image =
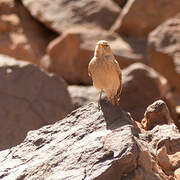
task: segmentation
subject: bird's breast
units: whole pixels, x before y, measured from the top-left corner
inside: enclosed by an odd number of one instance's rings
[[[110,89],[118,89],[118,88],[120,84],[119,75],[113,62],[109,61],[97,61],[99,62],[95,62],[91,71],[92,76],[93,84],[96,88],[97,89],[101,90]]]

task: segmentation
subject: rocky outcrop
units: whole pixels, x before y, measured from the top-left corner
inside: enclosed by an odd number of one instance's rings
[[[168,179],[169,175],[165,174],[156,160],[156,156],[160,149],[165,146],[168,153],[174,154],[180,151],[180,134],[174,125],[167,125],[157,126],[150,131],[141,133],[128,113],[124,112],[123,110],[101,100],[101,109],[97,108],[97,104],[91,103],[78,109],[70,114],[64,119],[52,125],[45,126],[38,130],[29,132],[24,142],[17,146],[0,152],[0,160],[1,164],[0,169],[0,179],[17,179],[21,178],[26,179],[37,179],[40,177],[43,179],[68,179],[66,180],[93,179],[104,180],[109,179],[116,180],[121,178],[131,180],[140,178],[144,180]]]
[[[121,34],[128,35],[126,36],[141,37],[146,36],[155,28],[160,24],[169,18],[175,16],[180,10],[180,1],[178,0],[172,0],[174,1],[168,0],[157,0],[159,1],[153,0],[149,0],[145,1],[139,0],[128,0],[127,4],[126,4],[117,20],[111,29]]]
[[[0,149],[8,148],[18,144],[25,138],[26,134],[29,130],[37,129],[45,125],[56,122],[58,120],[65,117],[72,109],[72,103],[70,97],[68,93],[66,84],[61,78],[51,74],[51,75],[38,68],[37,66],[21,61],[16,61],[8,57],[0,55],[0,60],[0,125]]]
[[[148,55],[150,63],[151,66],[160,73],[167,78],[169,82],[174,89],[180,93],[180,41],[180,14],[177,15],[177,16],[167,21],[162,24],[152,32],[150,34],[148,38]]]
[[[94,55],[95,46],[98,40],[104,39],[108,40],[113,50],[113,52],[122,69],[133,63],[138,62],[143,62],[143,58],[142,55],[135,53],[128,43],[118,36],[104,31],[81,29],[76,29],[74,28],[64,33],[59,37],[50,43],[48,47],[47,52],[50,58],[50,65],[49,70],[56,73],[60,75],[70,84],[91,84],[91,79],[88,75],[87,71],[89,62]]]
[[[122,8],[124,7],[128,0],[112,0],[115,2]]]
[[[23,3],[33,16],[56,32],[61,33],[66,30],[70,28],[78,26],[79,27],[86,27],[90,29],[94,28],[109,29],[119,15],[120,9],[113,1],[109,0],[100,1],[98,0],[92,0],[94,1],[89,0],[83,1],[85,0],[75,0],[77,1],[69,0],[70,1],[62,0],[51,1],[47,0],[22,0]]]
[[[35,64],[40,64],[40,59],[44,56],[46,48],[46,47],[51,39],[54,38],[54,34],[46,29],[46,28],[37,22],[32,18],[28,12],[22,5],[20,1],[14,0],[4,0],[0,2],[0,53],[8,55],[14,57],[18,59],[22,59],[26,61],[29,61]]]
[[[167,150],[166,146],[164,146],[158,150],[157,156],[157,160],[159,164],[162,168],[164,172],[168,175],[174,176],[172,175],[174,175],[177,180],[178,180],[178,177],[176,177],[180,174],[176,173],[179,171],[180,165],[180,152],[178,152],[171,154],[168,153]]]
[[[158,100],[154,102],[154,103],[147,107],[146,111],[144,115],[144,118],[141,123],[143,124],[143,128],[147,130],[151,130],[153,128],[157,125],[165,124],[169,124],[173,121],[172,120],[170,116],[168,108],[165,102],[161,100]]]

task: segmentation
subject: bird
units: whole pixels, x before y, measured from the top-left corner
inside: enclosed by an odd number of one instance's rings
[[[108,100],[111,104],[115,105],[119,105],[120,96],[122,89],[122,72],[118,62],[116,60],[114,56],[111,48],[108,42],[109,41],[101,40],[97,42],[94,53],[94,57],[90,60],[88,67],[88,75],[92,78],[93,84],[93,85],[96,89],[100,91],[100,92],[98,104],[99,107],[99,103],[101,100],[101,96],[103,91],[105,92]]]

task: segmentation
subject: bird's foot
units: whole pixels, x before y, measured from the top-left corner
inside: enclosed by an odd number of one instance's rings
[[[100,99],[98,102],[98,110],[102,110],[101,109]]]

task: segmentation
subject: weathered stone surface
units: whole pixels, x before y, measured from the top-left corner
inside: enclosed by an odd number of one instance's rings
[[[175,125],[173,124],[169,125],[158,125],[150,131],[147,131],[146,135],[146,139],[151,142],[149,143],[150,151],[153,152],[155,153],[153,154],[157,154],[160,149],[164,146],[165,146],[168,154],[173,154],[177,152],[180,152],[180,135],[179,131]],[[141,137],[142,139],[144,138],[142,137]]]
[[[133,63],[138,62],[142,62],[143,57],[139,54],[135,53],[128,43],[118,36],[114,34],[111,34],[105,31],[99,31],[83,29],[74,29],[74,28],[64,33],[59,37],[50,43],[47,50],[51,60],[49,70],[60,75],[70,84],[91,84],[91,79],[88,75],[87,71],[89,62],[94,55],[95,46],[98,40],[104,39],[108,40],[112,48],[114,54],[122,69]]]
[[[176,169],[174,173],[176,180],[180,179],[180,168]]]
[[[6,56],[1,55],[0,58],[0,125],[0,149],[4,149],[18,144],[25,138],[26,134],[29,130],[36,129],[48,124],[53,123],[60,119],[65,117],[72,109],[72,103],[69,95],[67,89],[65,82],[59,77],[55,75],[51,75],[41,70],[37,66],[21,61],[16,61],[13,59]]]
[[[138,37],[146,36],[155,28],[160,24],[169,18],[174,16],[178,13],[180,12],[180,1],[178,0],[172,0],[174,1],[168,0],[148,0],[144,1],[140,0],[129,0],[121,12],[120,16],[119,17],[113,26],[112,29],[118,33],[130,36]]]
[[[98,109],[97,104],[91,103],[74,111],[64,119],[58,122],[53,125],[49,125],[35,131],[30,131],[24,142],[17,146],[7,150],[0,152],[0,160],[1,164],[0,169],[0,175],[1,179],[17,179],[21,178],[26,179],[36,179],[40,178],[45,179],[77,180],[84,179],[109,180],[126,179],[131,180],[140,178],[144,180],[152,179],[153,180],[161,179],[165,180],[169,178],[161,169],[158,165],[150,152],[148,151],[150,144],[147,140],[142,138],[138,130],[130,116],[126,112],[122,111],[120,107],[116,107],[103,101],[101,103],[101,109]],[[149,131],[149,135],[155,136],[161,141],[160,136],[157,136],[158,133],[165,137],[169,137],[169,134],[161,134],[161,130],[153,132]],[[167,125],[166,130],[168,130],[173,125]],[[175,127],[171,133],[177,134]]]
[[[149,130],[150,130],[157,125],[165,124],[169,124],[173,121],[172,120],[170,116],[168,108],[165,102],[161,100],[158,100],[156,101],[152,104],[148,106],[144,115],[144,118],[141,123],[143,124],[144,129]]]
[[[174,119],[175,115],[171,109],[175,109],[175,106],[166,98],[169,91],[168,85],[166,80],[164,78],[160,78],[159,74],[151,68],[143,64],[139,63],[135,63],[123,70],[123,87],[122,92],[120,98],[120,106],[125,110],[131,113],[133,118],[138,121],[142,121],[141,120],[145,111],[148,106],[158,99],[163,99],[167,103],[173,117]]]
[[[90,1],[92,0],[75,0],[77,1],[69,0],[70,1],[64,0],[58,0],[54,1],[44,0],[22,0],[23,4],[27,7],[33,16],[46,25],[55,31],[60,33],[72,27],[81,26],[86,27],[90,29],[92,28],[96,28],[109,29],[119,15],[120,9],[114,2],[110,0],[106,0],[102,1],[96,0]]]
[[[165,146],[163,146],[163,147],[159,149],[157,155],[156,160],[157,158],[158,163],[166,174],[171,175],[173,175],[173,172],[171,164],[168,156],[167,151]]]
[[[138,162],[138,167],[134,172],[129,175],[128,175],[123,179],[128,180],[164,180],[168,179],[168,178],[162,170],[160,166],[157,164],[155,159],[152,155],[152,154],[146,151],[139,153]]]
[[[180,14],[178,14],[178,15],[171,19],[170,19],[162,24],[158,27],[152,32],[150,34],[148,38],[148,53],[150,64],[152,67],[167,78],[172,87],[180,93],[180,65],[179,61],[180,57]]]
[[[84,86],[70,85],[69,87],[68,85],[68,90],[71,96],[74,107],[76,109],[84,105],[86,105],[90,103],[91,102],[96,102],[99,98],[99,94],[97,90],[92,86]],[[103,93],[102,98],[104,98],[104,94]]]
[[[124,7],[128,0],[112,0],[115,2],[122,8]]]
[[[51,39],[54,37],[54,34],[49,31],[43,26],[34,20],[27,11],[18,0],[2,0],[0,3],[0,53],[8,55],[14,57],[18,59],[22,59],[39,65],[39,62],[42,56],[44,56],[44,55],[46,51],[46,47]]]
[[[168,175],[172,175],[173,177],[173,172],[176,178],[177,174],[176,176],[176,170],[180,168],[180,152],[177,152],[172,154],[168,154],[165,146],[162,147],[162,148],[158,150],[157,156],[157,160],[159,164],[162,168],[164,172]]]

